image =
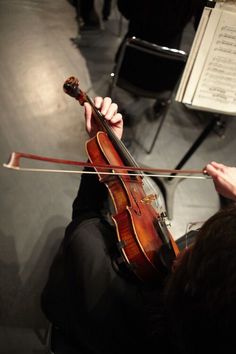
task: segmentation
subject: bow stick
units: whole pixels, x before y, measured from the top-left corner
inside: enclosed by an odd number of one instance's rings
[[[138,175],[143,176],[143,172],[147,172],[149,177],[163,177],[170,178],[168,177],[187,178],[191,178],[206,179],[212,177],[208,176],[205,170],[186,170],[164,169],[154,168],[126,166],[121,165],[121,166],[106,164],[93,164],[88,162],[84,162],[69,160],[47,157],[31,154],[19,152],[12,152],[10,156],[9,160],[7,164],[3,164],[4,167],[15,170],[21,171],[43,172],[74,173],[81,174],[85,173],[92,174],[97,174],[97,171],[71,170],[61,170],[49,169],[26,167],[20,167],[20,159],[22,158],[46,162],[62,164],[71,165],[82,167],[86,167],[98,169],[102,169],[105,171],[99,171],[99,174],[114,175],[133,175],[137,176]],[[126,172],[128,171],[134,171],[134,173]],[[196,174],[200,174],[200,176],[195,176]],[[141,171],[138,174],[137,171]]]

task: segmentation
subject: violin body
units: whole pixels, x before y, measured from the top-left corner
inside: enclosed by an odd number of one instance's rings
[[[78,79],[71,77],[64,83],[64,91],[79,101],[82,106],[86,101],[91,105],[94,118],[100,129],[94,137],[87,141],[86,146],[88,156],[92,164],[100,167],[94,167],[98,174],[100,182],[106,185],[112,200],[115,211],[112,217],[116,228],[117,238],[117,244],[125,264],[141,281],[148,283],[156,283],[157,279],[162,280],[166,273],[171,269],[173,261],[179,252],[178,248],[167,227],[166,216],[158,211],[158,209],[152,205],[157,203],[157,194],[146,194],[144,186],[145,174],[132,174],[118,166],[138,166],[133,158],[122,142],[116,135],[104,117],[94,104],[87,94],[80,90],[78,84]],[[112,166],[114,168],[107,168],[107,165]]]
[[[161,217],[151,203],[144,191],[143,185],[143,181],[141,177],[110,175],[99,175],[99,172],[107,172],[107,169],[97,168],[100,182],[104,183],[107,187],[114,206],[115,212],[112,216],[116,229],[119,249],[128,268],[132,270],[140,280],[147,282],[151,282],[155,279],[163,277],[163,269],[158,261],[157,253],[162,247],[165,237],[160,233],[169,231],[157,227],[158,222],[162,223]],[[123,165],[123,162],[106,133],[99,131],[96,136],[88,141],[86,145],[87,153],[91,162],[99,165],[104,164],[119,165]],[[117,170],[113,172],[122,172]]]

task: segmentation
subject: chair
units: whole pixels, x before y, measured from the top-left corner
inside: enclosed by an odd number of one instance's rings
[[[119,52],[113,74],[111,74],[112,80],[109,87],[108,95],[113,98],[116,87],[118,87],[136,96],[146,98],[157,99],[161,92],[168,91],[168,103],[164,111],[155,135],[150,147],[147,151],[147,153],[151,153],[168,110],[169,104],[171,103],[174,90],[178,82],[184,68],[187,58],[187,54],[183,51],[171,48],[165,47],[133,37],[125,40]]]

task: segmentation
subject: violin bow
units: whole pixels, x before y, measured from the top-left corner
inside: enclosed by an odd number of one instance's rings
[[[33,154],[18,152],[12,152],[9,159],[8,163],[4,163],[3,167],[14,170],[21,171],[42,172],[63,173],[86,174],[97,174],[97,171],[81,170],[48,169],[43,168],[25,167],[21,167],[20,160],[24,158],[25,159],[41,161],[51,163],[70,165],[86,168],[99,169],[99,174],[110,175],[119,175],[123,176],[125,175],[129,176],[136,175],[143,176],[145,171],[149,177],[180,178],[184,178],[205,179],[212,178],[208,176],[205,170],[186,170],[165,169],[146,167],[135,167],[119,165],[101,164],[102,165],[96,164],[96,165],[89,162],[85,162],[61,159],[49,157],[41,156]]]

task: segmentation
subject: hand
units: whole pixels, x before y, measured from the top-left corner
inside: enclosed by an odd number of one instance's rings
[[[123,131],[123,121],[122,116],[119,112],[118,114],[117,111],[118,107],[116,103],[112,103],[112,101],[110,97],[105,97],[104,99],[101,97],[95,97],[94,102],[95,105],[101,112],[109,122],[110,125],[119,139],[121,139]],[[86,129],[90,137],[94,137],[99,130],[99,128],[97,125],[95,120],[92,115],[92,109],[89,103],[85,102],[84,104],[85,110],[85,119]]]
[[[212,176],[215,185],[216,191],[220,194],[225,197],[233,200],[236,201],[236,167],[231,167],[220,164],[216,162],[211,162],[211,163],[207,165],[205,169],[208,174],[208,175]]]

